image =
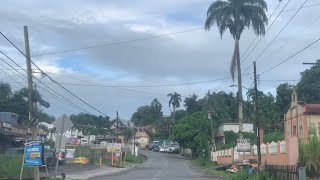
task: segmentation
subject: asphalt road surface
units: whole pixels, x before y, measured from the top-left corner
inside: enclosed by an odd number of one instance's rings
[[[191,167],[190,160],[187,160],[182,157],[178,155],[169,154],[156,152],[145,151],[142,153],[148,156],[148,160],[143,164],[136,167],[126,172],[121,173],[112,175],[92,178],[91,180],[106,180],[110,179],[119,180],[139,180],[143,179],[158,180],[179,180],[192,179],[197,180],[220,179],[211,175],[204,174],[201,170],[197,170]]]

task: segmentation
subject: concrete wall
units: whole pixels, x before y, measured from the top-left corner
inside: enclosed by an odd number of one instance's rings
[[[263,164],[265,163],[277,165],[296,165],[298,161],[298,137],[290,137],[284,141],[274,142],[269,143],[265,144],[261,144],[261,153],[262,151],[261,161]],[[243,162],[243,160],[251,160],[255,159],[258,162],[257,149],[256,145],[251,147],[251,152],[244,153],[242,152],[237,152],[237,147],[229,149],[217,151],[215,152],[211,151],[211,161],[215,161],[219,164],[230,164],[234,162]]]
[[[229,124],[225,123],[227,124],[223,124],[220,126],[218,128],[219,133],[223,133],[225,131],[232,131],[236,133],[240,132],[239,131],[239,125],[237,123],[233,124]],[[255,132],[253,130],[253,124],[248,123],[244,123],[243,126],[243,132],[253,132],[251,133]]]

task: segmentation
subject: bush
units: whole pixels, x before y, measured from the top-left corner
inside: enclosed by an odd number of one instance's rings
[[[320,139],[316,137],[310,137],[306,143],[300,143],[299,146],[299,162],[300,166],[305,166],[306,168],[306,172],[308,177],[319,177],[320,175]]]
[[[0,162],[3,162],[1,163],[0,164],[0,179],[5,179],[3,178],[10,179],[19,179],[20,175],[21,168],[23,157],[22,155],[0,155]],[[33,168],[28,167],[24,167],[23,176],[21,177],[26,178],[32,178],[33,176]]]
[[[143,163],[143,159],[142,156],[138,155],[140,156],[137,156],[129,154],[129,155],[126,156],[126,162],[131,162],[129,163],[138,164]]]

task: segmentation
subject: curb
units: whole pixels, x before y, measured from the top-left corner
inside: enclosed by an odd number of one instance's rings
[[[125,174],[134,169],[142,165],[148,160],[148,156],[147,156],[143,154],[138,154],[144,157],[144,159],[143,163],[139,164],[129,164],[132,166],[129,168],[124,168],[122,171],[114,172],[104,175],[94,176],[94,177],[107,176],[111,176],[111,177],[113,176]],[[92,178],[93,178],[93,177],[89,177]]]
[[[84,177],[79,175],[79,177],[76,175],[73,176],[75,177],[67,177],[67,180],[84,180],[96,177],[107,176],[113,176],[121,174],[124,174],[137,167],[143,164],[147,161],[148,157],[146,155],[140,154],[139,155],[143,156],[144,160],[143,163],[139,164],[129,164],[128,167],[124,168],[115,169],[110,172],[110,171],[103,172],[89,175]]]

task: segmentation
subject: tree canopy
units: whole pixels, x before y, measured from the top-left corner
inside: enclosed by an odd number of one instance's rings
[[[140,106],[137,110],[137,111],[132,114],[131,121],[137,126],[143,126],[153,124],[157,121],[161,119],[163,115],[161,103],[155,98],[150,104],[151,105]]]
[[[320,60],[317,60],[317,63],[310,68],[302,72],[301,73],[301,78],[298,84],[297,83],[298,100],[300,101],[304,101],[308,103],[320,103],[320,95],[319,91],[320,87]]]

